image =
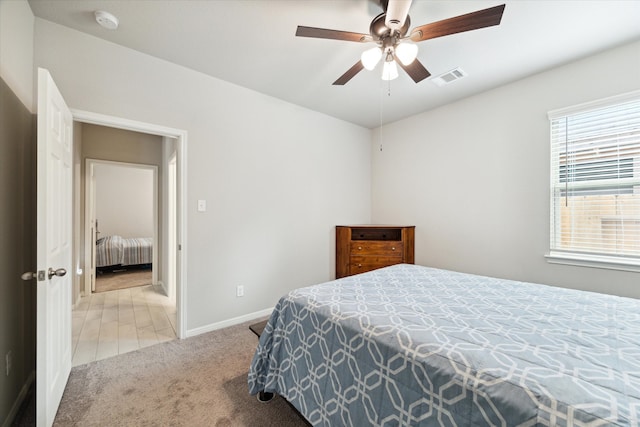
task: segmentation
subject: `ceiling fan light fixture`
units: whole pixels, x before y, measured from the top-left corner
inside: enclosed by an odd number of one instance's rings
[[[376,63],[382,59],[378,57],[381,53],[385,61],[382,79],[390,80],[398,77],[397,65],[400,65],[414,82],[418,83],[432,75],[417,58],[417,47],[405,42],[410,40],[414,43],[436,38],[499,25],[506,5],[504,4],[449,18],[416,27],[409,33],[411,26],[411,20],[408,13],[412,0],[375,0],[383,7],[383,12],[376,16],[370,23],[369,30],[370,35],[354,32],[302,26],[297,27],[296,36],[347,41],[360,43],[367,42],[374,42],[378,44],[380,52],[376,49],[361,55],[360,59],[336,80],[332,84],[341,86],[347,83],[364,68],[373,69]]]
[[[395,54],[402,64],[406,66],[410,65],[416,58],[418,52],[418,48],[417,44],[404,42],[398,44],[395,49]]]
[[[387,81],[396,79],[398,76],[398,70],[395,61],[385,61],[382,73],[382,80],[383,80]]]
[[[369,70],[373,70],[382,57],[382,50],[378,47],[374,47],[363,52],[361,56],[361,62],[365,69]]]

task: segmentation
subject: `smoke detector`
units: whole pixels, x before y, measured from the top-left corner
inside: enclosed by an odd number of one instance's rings
[[[104,28],[111,30],[117,29],[119,24],[119,20],[115,16],[108,12],[104,11],[95,11],[95,18],[97,23]]]

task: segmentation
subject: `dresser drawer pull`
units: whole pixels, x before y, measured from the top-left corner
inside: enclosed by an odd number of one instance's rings
[[[361,267],[362,267],[362,264],[359,264],[356,266]]]
[[[397,249],[394,247],[392,247],[392,251],[395,251]]]
[[[360,246],[359,245],[358,250],[362,250],[362,247]]]

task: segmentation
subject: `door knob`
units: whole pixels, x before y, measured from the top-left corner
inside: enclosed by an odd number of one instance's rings
[[[65,270],[67,269],[61,268],[54,270],[53,268],[49,268],[48,271],[48,278],[51,279],[54,275],[58,277],[62,277],[66,275],[67,271]]]
[[[41,270],[37,272],[26,272],[21,275],[21,279],[25,281],[29,281],[33,279],[37,279],[37,281],[44,281],[45,279],[45,271]]]
[[[25,281],[27,281],[37,278],[37,273],[31,272],[26,272],[21,275],[21,279]]]

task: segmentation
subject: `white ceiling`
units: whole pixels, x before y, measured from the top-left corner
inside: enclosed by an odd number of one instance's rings
[[[506,0],[414,0],[410,10],[412,27],[506,3],[501,25],[421,42],[418,58],[434,77],[460,66],[469,76],[441,88],[428,79],[417,84],[401,70],[399,78],[388,83],[380,80],[380,67],[373,71],[363,70],[344,86],[331,86],[333,82],[358,60],[362,52],[374,45],[341,41],[295,37],[296,25],[369,33],[369,22],[383,10],[372,0],[28,0],[36,16],[278,98],[369,128],[400,119],[612,47],[640,39],[640,0]],[[120,19],[119,30],[106,30],[95,23],[94,10],[106,10]]]

